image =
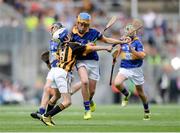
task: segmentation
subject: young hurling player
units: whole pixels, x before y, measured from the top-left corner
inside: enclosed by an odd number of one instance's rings
[[[46,112],[48,112],[54,108],[54,106],[59,98],[60,98],[60,93],[58,89],[57,83],[54,80],[50,87],[49,84],[46,83],[43,90],[43,95],[42,95],[40,107],[38,111],[37,112],[33,112],[30,114],[33,118],[37,119],[41,119],[41,115],[42,115]],[[58,47],[59,43],[51,39],[50,41],[49,52],[49,56],[48,56],[49,58],[45,61],[49,68],[55,68],[59,66],[57,66],[59,62],[60,61],[56,58],[56,54]],[[62,24],[58,22],[57,22],[53,24],[52,23],[51,30],[52,31],[50,31],[52,35],[58,30],[62,28],[63,28]],[[75,93],[76,91],[80,89],[81,85],[81,83],[79,82],[72,86],[71,91],[72,89],[71,95]],[[52,71],[51,71],[48,73],[47,80],[52,78]],[[50,94],[52,96],[49,100]],[[68,77],[71,78],[71,76]]]
[[[48,82],[48,78],[47,81],[44,87],[43,91],[43,95],[42,95],[40,107],[38,111],[36,112],[31,113],[31,115],[33,118],[40,119],[40,116],[46,112],[49,112],[54,106],[56,102],[60,97],[60,93],[59,93],[58,89],[54,89],[57,88],[56,84],[54,81],[50,87],[47,82]],[[58,45],[58,43],[54,41],[53,40],[52,38],[49,43],[50,44],[49,49],[49,60],[47,61],[46,62],[50,69],[56,67],[57,67],[57,63],[60,62],[56,59],[55,55],[57,51]],[[51,31],[50,31],[52,35],[53,35],[55,31],[61,28],[63,28],[62,24],[57,22],[58,23],[54,23],[51,27]],[[52,72],[49,72],[47,78],[50,77],[50,76]],[[52,95],[51,99],[49,99],[49,96]],[[46,109],[47,106],[47,111]],[[48,107],[47,105],[48,103]]]
[[[144,109],[144,120],[149,120],[150,118],[150,112],[147,99],[144,93],[143,88],[144,79],[143,72],[141,67],[143,63],[143,60],[146,55],[146,54],[144,51],[142,42],[140,41],[135,32],[129,35],[132,41],[129,43],[127,43],[121,44],[121,54],[120,52],[121,61],[119,71],[114,81],[115,86],[121,91],[121,93],[125,95],[124,99],[122,101],[122,106],[126,106],[128,103],[128,99],[130,95],[130,91],[129,93],[128,90],[124,88],[123,83],[126,79],[131,79],[135,85],[138,94],[142,101]],[[125,29],[126,35],[135,29],[133,25],[132,24],[128,24],[125,28]]]
[[[98,81],[100,77],[99,70],[99,65],[98,61],[99,59],[98,55],[96,51],[95,51],[91,53],[90,53],[85,56],[78,56],[77,61],[78,59],[76,66],[78,70],[79,77],[82,84],[82,93],[84,104],[85,111],[84,118],[86,120],[91,118],[91,112],[94,112],[96,106],[92,99],[94,95],[96,86],[96,82]],[[77,22],[75,26],[73,27],[71,39],[72,42],[78,42],[82,44],[84,46],[86,46],[88,42],[92,42],[95,40],[97,40],[106,43],[114,44],[118,44],[122,43],[122,41],[111,38],[106,37],[103,35],[98,31],[96,29],[90,28],[91,19],[91,15],[85,12],[83,12],[79,14],[77,18]]]

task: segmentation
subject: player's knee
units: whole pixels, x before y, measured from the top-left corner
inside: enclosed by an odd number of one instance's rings
[[[115,87],[121,88],[120,87],[120,83],[116,81],[114,81],[114,83]]]
[[[61,97],[55,96],[54,97],[54,103],[56,103],[60,98]]]
[[[113,82],[115,86],[119,86],[120,85],[116,77],[114,81],[115,82]]]
[[[117,89],[122,90],[124,88],[123,84],[118,83],[120,82],[115,82],[114,84]]]
[[[61,96],[60,93],[55,93],[55,99],[58,99],[56,100],[60,99]]]
[[[95,90],[91,91],[90,92],[90,96],[93,96],[95,92]]]
[[[48,104],[53,105],[55,105],[57,101],[58,100],[50,100],[48,103]]]
[[[120,85],[116,82],[114,82],[115,87],[118,87]]]
[[[144,93],[140,91],[137,91],[139,97],[145,97]]]
[[[88,86],[88,80],[81,80],[82,86]]]
[[[51,95],[55,95],[55,93],[54,89],[49,87],[47,90],[47,92]]]

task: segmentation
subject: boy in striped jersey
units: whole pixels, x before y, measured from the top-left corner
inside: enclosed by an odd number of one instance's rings
[[[41,103],[39,108],[38,111],[34,112],[33,112],[30,114],[32,118],[40,120],[41,119],[41,115],[46,114],[44,113],[48,112],[53,109],[57,101],[61,96],[56,83],[53,81],[50,86],[48,82],[44,85],[42,98],[41,99]],[[59,43],[55,40],[51,39],[49,43],[49,50],[44,52],[41,54],[41,58],[47,65],[49,69],[58,67],[59,60],[56,58],[56,54],[58,49]],[[60,22],[55,22],[57,23],[53,23],[51,27],[51,31],[50,31],[52,35],[58,30],[64,27],[62,25]],[[81,83],[79,82],[75,84],[71,87],[72,93],[71,91],[71,95],[75,93],[76,91],[80,89],[81,85]],[[49,72],[47,78],[47,82],[48,80],[53,78],[53,76],[52,72]],[[72,77],[71,72],[69,73],[68,74],[68,81],[70,81]],[[54,125],[56,124],[52,121],[52,122]],[[62,38],[61,36],[60,38]]]

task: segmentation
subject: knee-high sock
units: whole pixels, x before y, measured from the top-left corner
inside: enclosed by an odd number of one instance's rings
[[[65,105],[61,104],[59,105],[58,105],[50,111],[45,114],[44,116],[46,117],[51,116],[51,117],[57,114],[66,108],[63,106]]]

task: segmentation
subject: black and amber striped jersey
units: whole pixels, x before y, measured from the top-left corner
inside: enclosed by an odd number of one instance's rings
[[[88,46],[83,46],[78,43],[70,42],[68,43],[66,43],[59,47],[57,54],[58,57],[60,61],[58,65],[58,67],[62,68],[68,72],[72,71],[73,68],[76,62],[76,60],[77,56],[84,55],[84,57],[89,50]]]

